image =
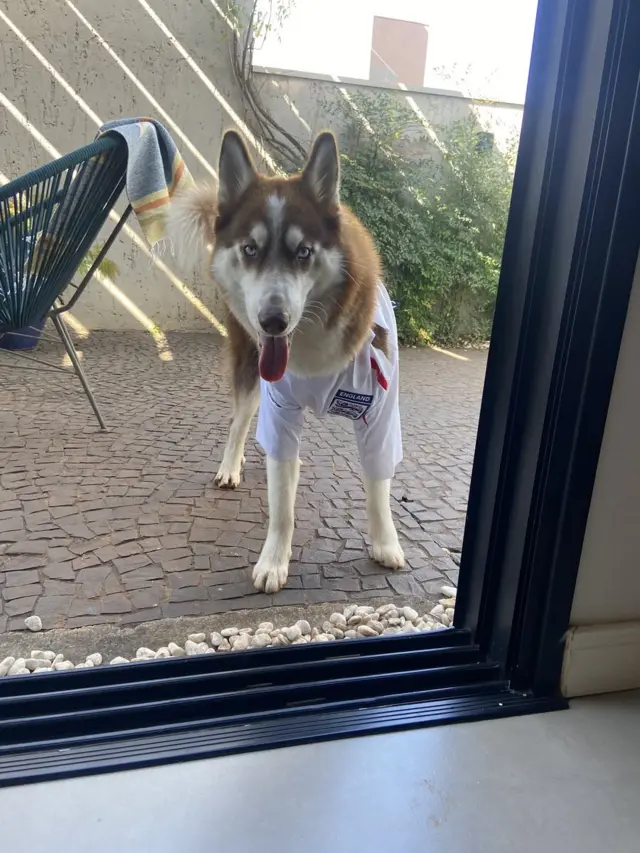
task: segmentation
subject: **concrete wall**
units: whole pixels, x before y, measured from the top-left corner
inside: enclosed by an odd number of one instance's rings
[[[572,629],[565,658],[564,688],[567,695],[581,695],[600,691],[640,687],[640,395],[637,390],[640,367],[640,267],[639,263],[631,296],[594,487],[571,616]]]
[[[331,112],[331,104],[357,93],[384,93],[401,101],[415,113],[415,129],[423,136],[425,128],[438,134],[438,130],[472,117],[480,129],[494,133],[496,146],[504,151],[519,137],[523,106],[518,104],[473,101],[453,91],[426,89],[404,90],[393,84],[372,86],[363,81],[342,77],[337,81],[328,76],[268,69],[264,69],[257,75],[263,100],[279,123],[300,139],[306,141],[318,132],[328,128],[341,133]]]
[[[53,68],[48,70],[0,14],[0,93],[20,112],[18,117],[0,103],[0,172],[10,179],[56,156],[46,142],[63,154],[94,139],[98,124],[88,113],[94,112],[102,122],[121,116],[145,115],[160,118],[170,129],[194,177],[205,178],[210,174],[203,161],[215,166],[222,129],[233,124],[225,103],[234,111],[241,108],[229,67],[226,26],[210,4],[192,0],[149,0],[148,4],[133,0],[73,0],[0,0],[0,9]],[[125,235],[118,242],[111,255],[122,271],[115,285],[146,315],[163,329],[210,328],[210,323],[176,287],[176,282],[158,265],[151,267],[149,257]],[[140,328],[140,321],[100,284],[94,281],[79,302],[75,314],[87,328]],[[148,12],[149,8],[157,15],[220,94],[217,99]],[[196,297],[212,308],[210,287],[188,283]],[[62,76],[72,90],[72,94],[54,76],[55,72]],[[106,44],[129,70],[130,76],[106,48]],[[91,24],[95,34],[81,21],[74,8]],[[33,132],[21,125],[21,117],[31,122]],[[181,139],[165,116],[181,130]],[[40,142],[34,134],[43,134]]]
[[[207,178],[215,169],[221,133],[234,123],[234,112],[242,116],[241,100],[229,66],[229,28],[211,3],[199,0],[0,0],[0,180],[10,179],[92,140],[100,123],[121,116],[153,116],[167,125],[196,179]],[[205,282],[181,282],[170,269],[171,259],[151,267],[148,255],[126,233],[117,241],[111,256],[121,269],[113,290],[95,281],[84,294],[75,312],[78,320],[89,329],[139,328],[146,318],[163,329],[211,329],[209,310],[216,311],[210,288]],[[340,83],[307,75],[260,75],[266,101],[284,125],[306,142],[315,130],[332,125],[317,100],[345,97],[344,92],[359,87],[350,81]],[[433,92],[402,93],[395,89],[395,97],[414,97],[417,111],[439,125],[469,113],[472,103],[464,98]],[[519,128],[521,108],[513,105],[479,106],[479,118],[502,140]]]

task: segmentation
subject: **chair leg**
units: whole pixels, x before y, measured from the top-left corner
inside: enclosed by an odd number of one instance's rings
[[[86,394],[102,430],[106,430],[107,428],[100,411],[97,403],[91,390],[80,362],[72,340],[61,316],[55,313],[51,313],[51,318],[60,337]]]

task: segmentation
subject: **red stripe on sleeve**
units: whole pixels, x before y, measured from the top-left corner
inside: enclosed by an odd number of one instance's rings
[[[376,374],[377,380],[379,384],[384,390],[388,390],[388,382],[386,378],[383,374],[378,364],[373,357],[370,358],[371,366]]]

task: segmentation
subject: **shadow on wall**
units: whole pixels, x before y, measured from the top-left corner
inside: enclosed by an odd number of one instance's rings
[[[117,116],[152,115],[164,123],[177,138],[189,168],[197,179],[217,174],[210,160],[215,158],[222,128],[235,123],[261,153],[261,148],[237,114],[238,100],[221,92],[233,88],[225,51],[211,52],[211,20],[216,14],[191,1],[189,15],[179,14],[175,4],[154,0],[115,0],[104,19],[97,18],[90,2],[60,0],[43,15],[41,4],[27,0],[18,9],[6,2],[0,2],[0,31],[3,43],[0,97],[0,124],[5,142],[4,176],[7,181],[88,142],[102,123]],[[223,329],[216,317],[213,290],[206,282],[186,284],[163,259],[152,264],[150,251],[137,230],[126,225],[111,254],[122,273],[119,283],[101,275],[97,287],[90,287],[77,308],[80,321],[86,328],[124,329],[142,326],[157,337],[170,328]],[[116,220],[123,209],[112,212]]]

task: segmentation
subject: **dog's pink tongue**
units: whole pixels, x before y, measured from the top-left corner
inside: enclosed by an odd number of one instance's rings
[[[287,337],[282,337],[262,336],[261,341],[259,365],[260,376],[266,381],[271,382],[275,382],[281,379],[285,372],[289,355],[289,343]]]

